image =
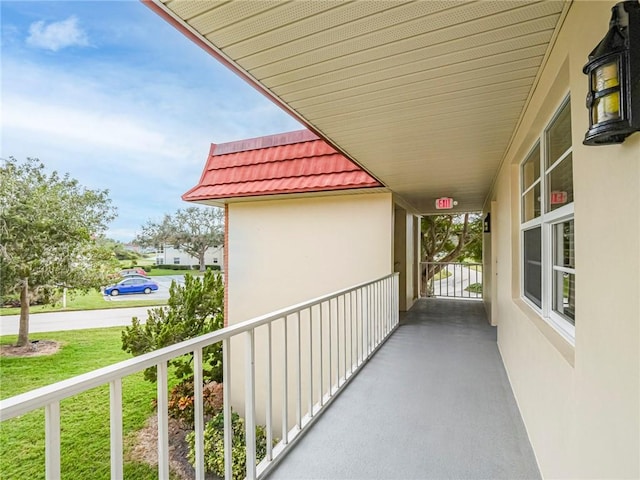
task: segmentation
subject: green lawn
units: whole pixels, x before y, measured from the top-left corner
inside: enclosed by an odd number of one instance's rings
[[[84,293],[69,294],[67,298],[67,308],[63,309],[61,303],[54,305],[35,305],[30,308],[30,313],[40,313],[62,311],[88,310],[120,308],[139,307],[163,305],[168,304],[166,299],[135,300],[114,302],[105,301],[102,293],[95,291]],[[20,307],[11,307],[9,308],[0,308],[0,316],[5,315],[15,315],[20,313]]]
[[[178,275],[184,275],[185,273],[189,273],[195,276],[200,275],[204,275],[196,270],[178,270],[166,269],[154,268],[146,274],[151,277],[157,276]]]
[[[6,398],[130,358],[121,348],[121,327],[116,328],[32,334],[30,339],[55,340],[63,343],[63,347],[56,355],[26,358],[0,357],[0,397]],[[65,479],[109,479],[109,389],[105,385],[61,402],[62,459],[61,468]],[[44,412],[39,410],[1,423],[0,434],[0,476],[3,480],[44,479]],[[155,385],[144,381],[141,373],[123,379],[124,431],[125,438],[143,426],[145,421],[153,412],[151,402],[155,395]],[[125,478],[137,480],[157,478],[157,472],[145,464],[126,462],[125,467]],[[0,344],[15,344],[16,336],[1,336]]]

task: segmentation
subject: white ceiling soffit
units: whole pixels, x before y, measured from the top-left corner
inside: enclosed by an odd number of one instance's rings
[[[519,119],[558,24],[569,5],[564,1],[495,0],[491,1],[307,0],[244,0],[222,1],[156,0],[156,6],[173,17],[172,21],[204,40],[216,55],[224,59],[390,188],[420,213],[433,213],[435,197],[450,196],[459,202],[456,210],[469,211],[481,209]]]

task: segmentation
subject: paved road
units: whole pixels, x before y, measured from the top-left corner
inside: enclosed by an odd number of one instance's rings
[[[132,316],[136,316],[144,323],[147,317],[147,309],[153,307],[133,307],[112,309],[65,312],[39,313],[30,315],[29,333],[56,331],[99,328],[130,325]],[[159,284],[159,290],[148,295],[140,294],[121,295],[116,297],[105,296],[105,302],[114,302],[125,303],[132,300],[169,299],[169,288],[173,279],[179,283],[184,283],[184,275],[171,275],[151,278]],[[10,335],[18,333],[19,323],[19,315],[0,316],[0,335]]]
[[[136,307],[132,308],[124,308],[100,310],[43,313],[30,314],[29,333],[56,331],[99,328],[130,325],[132,316],[137,316],[144,323],[147,318],[147,311],[149,307]],[[0,334],[4,335],[17,334],[19,325],[19,315],[14,315],[0,317]]]

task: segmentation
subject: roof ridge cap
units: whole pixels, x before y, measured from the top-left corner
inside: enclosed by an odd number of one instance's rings
[[[213,156],[220,156],[225,154],[236,153],[253,150],[306,142],[312,141],[321,140],[319,136],[307,129],[294,131],[241,140],[218,144],[212,144],[212,147],[215,146],[209,153]]]

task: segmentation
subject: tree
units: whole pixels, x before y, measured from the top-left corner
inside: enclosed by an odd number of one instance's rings
[[[171,283],[168,308],[160,307],[148,310],[148,318],[145,324],[141,324],[137,317],[133,317],[131,326],[126,327],[122,334],[122,346],[123,350],[136,356],[220,329],[224,324],[224,288],[221,275],[208,269],[202,278],[186,274],[184,285],[179,285],[175,281]],[[222,382],[222,347],[219,343],[203,348],[203,374],[205,381]],[[175,375],[183,381],[193,381],[193,370],[192,365],[193,353],[169,361],[175,368]],[[156,370],[152,368],[145,371],[145,380],[156,381]]]
[[[443,264],[468,259],[479,262],[482,260],[482,220],[479,214],[464,213],[466,214],[424,216],[421,223],[422,231],[422,262],[426,262],[421,273],[423,286],[422,291],[426,291],[430,280],[442,270]]]
[[[135,251],[129,250],[126,248],[125,244],[119,241],[104,237],[100,237],[102,238],[97,239],[97,243],[107,249],[113,252],[117,260],[131,260],[133,264],[133,262],[140,259],[142,256],[141,254]]]
[[[92,190],[84,188],[67,174],[61,176],[55,171],[47,175],[43,162],[30,157],[23,163],[19,163],[15,158],[11,157],[0,166],[0,282],[2,295],[19,293],[21,304],[18,347],[28,343],[30,299],[36,294],[49,299],[52,293],[61,287],[76,288],[87,291],[105,284],[109,274],[113,269],[113,253],[97,245],[95,240],[107,227],[116,214],[106,190]]]
[[[148,221],[142,228],[142,232],[136,237],[135,242],[142,246],[160,248],[167,244],[179,249],[198,259],[200,271],[205,271],[205,253],[211,247],[224,244],[224,229],[223,212],[220,208],[212,207],[201,208],[197,207],[189,207],[183,210],[179,209],[172,215],[166,214],[161,222]]]

